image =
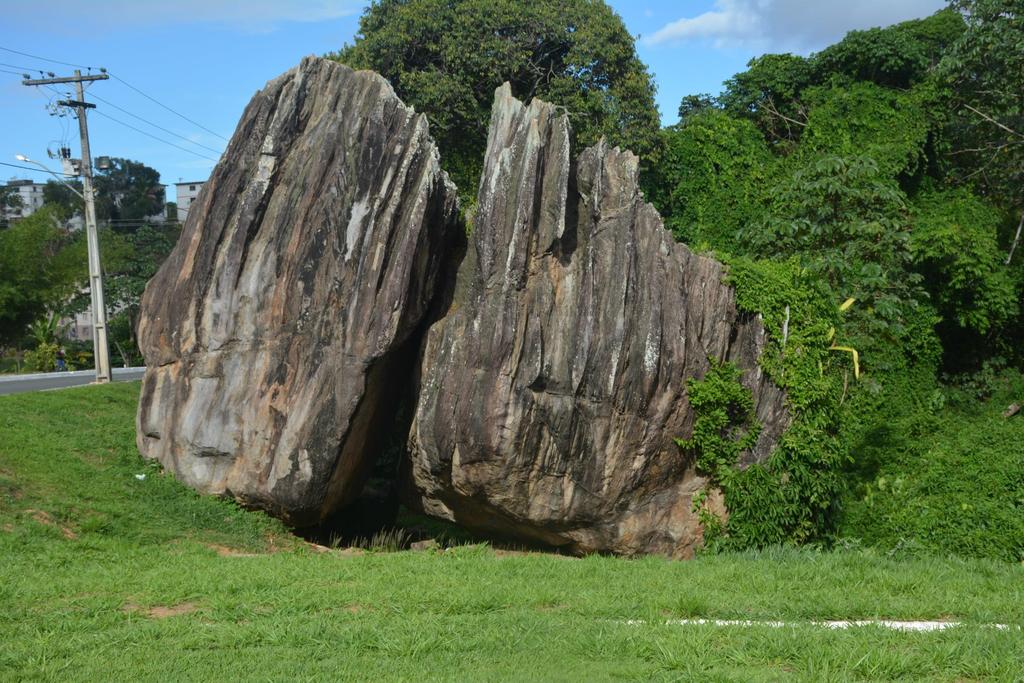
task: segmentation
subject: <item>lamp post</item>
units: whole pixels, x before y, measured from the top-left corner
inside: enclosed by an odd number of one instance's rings
[[[78,191],[54,172],[42,164],[21,154],[16,154],[16,159],[22,162],[34,164],[55,177],[85,202],[85,217],[87,240],[93,335],[94,362],[97,383],[108,383],[111,379],[111,373],[106,325],[106,318],[94,200],[94,190],[92,184],[91,159],[87,146],[83,151],[83,194]]]

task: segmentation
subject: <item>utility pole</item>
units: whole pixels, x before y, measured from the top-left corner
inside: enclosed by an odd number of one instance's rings
[[[33,86],[69,83],[76,83],[77,100],[60,100],[59,105],[76,109],[80,132],[82,157],[81,170],[85,208],[85,219],[87,239],[89,276],[93,329],[94,359],[97,384],[111,381],[111,375],[105,306],[94,197],[91,153],[89,143],[86,110],[97,105],[85,102],[83,83],[109,79],[106,73],[82,76],[79,70],[75,70],[74,76],[23,80],[23,85]]]

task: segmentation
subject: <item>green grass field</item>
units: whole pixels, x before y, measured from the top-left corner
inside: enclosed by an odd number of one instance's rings
[[[140,459],[135,450],[133,421],[137,383],[0,397],[0,678],[7,680],[542,680],[1024,680],[1024,565],[933,557],[892,557],[872,551],[821,552],[788,550],[706,556],[690,562],[497,552],[482,544],[419,552],[317,551],[269,518],[220,500],[197,496]],[[965,625],[936,633],[905,633],[872,626],[835,631],[806,624],[811,620],[870,618],[957,620]],[[793,621],[783,628],[666,624],[686,617]],[[993,622],[1011,625],[1006,631],[984,626]]]

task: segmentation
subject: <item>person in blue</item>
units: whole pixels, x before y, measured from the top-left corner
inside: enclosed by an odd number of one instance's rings
[[[66,360],[66,355],[64,347],[60,347],[56,354],[56,371],[67,371]]]

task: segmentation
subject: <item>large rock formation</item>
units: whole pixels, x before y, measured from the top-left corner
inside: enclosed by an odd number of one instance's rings
[[[244,503],[265,508],[294,524],[313,523],[355,496],[376,453],[381,419],[390,419],[392,387],[410,380],[403,359],[415,355],[415,332],[429,307],[456,210],[455,190],[441,170],[425,118],[403,105],[383,78],[320,59],[307,58],[296,68],[269,83],[248,105],[224,156],[190,210],[179,244],[144,292],[138,335],[147,366],[137,420],[139,449],[199,491],[232,495]]]
[[[602,143],[584,151],[573,166],[568,119],[551,105],[536,100],[524,107],[505,86],[497,90],[473,230],[446,315],[430,328],[422,351],[419,396],[409,439],[411,501],[427,512],[479,530],[566,547],[577,552],[656,553],[687,557],[701,538],[691,503],[692,495],[707,483],[672,440],[690,435],[694,417],[687,400],[686,380],[706,373],[710,357],[732,361],[742,369],[764,428],[744,463],[765,459],[788,421],[783,394],[757,367],[766,334],[757,318],[738,311],[722,265],[675,242],[637,188],[638,158]]]

